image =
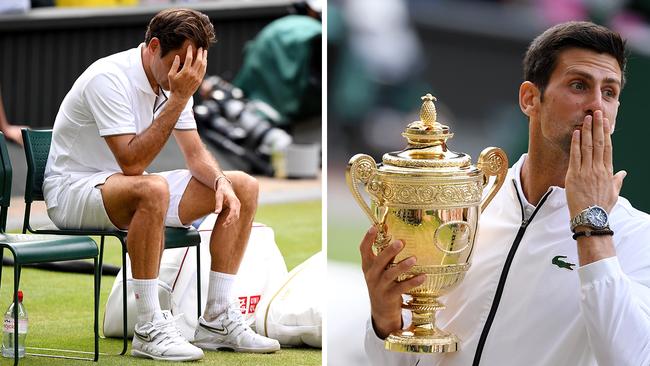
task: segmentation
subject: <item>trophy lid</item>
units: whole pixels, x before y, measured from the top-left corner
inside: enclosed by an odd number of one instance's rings
[[[447,139],[454,137],[448,126],[441,124],[437,121],[437,115],[434,103],[437,99],[429,93],[420,98],[424,100],[419,113],[420,120],[410,123],[402,134],[407,139],[408,145],[404,150],[384,154],[383,159],[384,165],[406,168],[462,168],[471,166],[471,157],[464,153],[450,151],[447,147]]]

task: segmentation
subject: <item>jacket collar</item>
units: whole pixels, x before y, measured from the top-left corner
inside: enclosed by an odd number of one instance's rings
[[[506,184],[509,184],[509,190],[514,200],[518,200],[518,196],[521,197],[521,202],[524,208],[527,207],[535,207],[528,202],[523,192],[521,180],[521,169],[527,157],[525,152],[512,167],[508,175]],[[548,207],[558,208],[567,205],[565,189],[557,186],[551,186],[549,188],[550,194],[543,206],[550,206]],[[512,182],[514,179],[514,186]]]

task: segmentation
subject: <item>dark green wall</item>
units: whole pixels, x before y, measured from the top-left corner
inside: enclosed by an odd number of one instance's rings
[[[636,208],[646,212],[650,212],[650,197],[648,193],[650,178],[650,163],[648,159],[649,153],[645,150],[650,148],[650,117],[647,113],[650,109],[650,95],[648,91],[648,85],[650,81],[650,58],[633,53],[629,59],[626,85],[621,96],[621,103],[615,131],[613,136],[614,154],[614,164],[615,170],[625,170],[629,173],[624,182],[622,193]]]

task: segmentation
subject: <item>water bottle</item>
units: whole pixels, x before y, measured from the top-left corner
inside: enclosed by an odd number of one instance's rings
[[[2,345],[2,357],[14,358],[14,303],[12,302],[4,316],[3,336]],[[25,356],[25,339],[27,334],[28,322],[28,316],[23,304],[23,293],[19,289],[18,294],[18,343],[18,357],[21,358]]]

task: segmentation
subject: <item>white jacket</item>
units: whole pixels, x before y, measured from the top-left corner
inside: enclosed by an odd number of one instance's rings
[[[376,336],[369,321],[365,343],[366,351],[373,365],[518,366],[650,366],[650,216],[633,208],[626,199],[620,198],[609,215],[617,256],[601,260],[579,268],[576,242],[571,237],[565,192],[563,188],[551,187],[536,208],[527,202],[521,190],[520,169],[527,155],[523,155],[509,171],[506,182],[482,215],[471,266],[463,282],[449,294],[440,299],[448,308],[437,313],[437,325],[456,334],[460,340],[458,353],[423,355],[390,352],[383,349],[383,341]],[[568,270],[552,263],[555,256],[567,256],[560,261],[575,264]],[[477,351],[482,334],[484,339],[479,363]]]

